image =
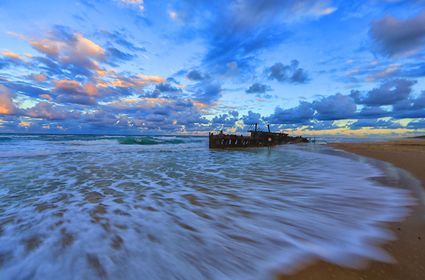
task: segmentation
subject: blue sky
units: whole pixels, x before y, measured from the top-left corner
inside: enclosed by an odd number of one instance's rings
[[[272,128],[299,134],[419,134],[425,132],[425,1],[371,0],[367,1],[317,0],[219,0],[213,1],[191,0],[170,1],[152,0],[100,0],[58,1],[1,0],[0,8],[0,132],[176,134],[205,134],[213,129],[241,133],[252,123],[272,124]]]

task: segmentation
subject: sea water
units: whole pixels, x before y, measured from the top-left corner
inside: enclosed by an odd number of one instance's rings
[[[207,138],[193,137],[149,137],[70,135],[0,135],[0,279],[272,279],[278,273],[290,273],[314,259],[321,259],[346,267],[358,267],[370,260],[391,262],[393,258],[379,246],[395,237],[386,227],[387,223],[404,219],[413,200],[406,189],[385,186],[374,178],[385,175],[382,171],[366,161],[346,156],[322,145],[286,145],[269,148],[230,150],[209,150]]]

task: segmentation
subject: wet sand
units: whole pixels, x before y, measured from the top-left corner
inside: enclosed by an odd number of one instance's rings
[[[393,256],[396,262],[392,264],[377,262],[369,262],[364,269],[351,269],[345,268],[321,261],[312,264],[292,275],[281,275],[277,279],[300,279],[304,280],[325,279],[341,279],[345,280],[358,279],[385,279],[422,280],[425,276],[425,205],[421,191],[417,189],[411,189],[413,196],[418,200],[416,205],[412,207],[412,212],[404,221],[391,224],[390,227],[397,237],[395,241],[386,244],[382,247]],[[414,176],[425,186],[425,139],[404,139],[400,140],[372,143],[339,143],[331,144],[332,147],[374,159],[388,162],[399,168],[404,169]]]

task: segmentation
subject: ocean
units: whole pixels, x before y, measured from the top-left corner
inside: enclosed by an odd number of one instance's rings
[[[38,135],[0,135],[0,279],[272,279],[278,273],[289,273],[314,260],[320,259],[348,267],[358,267],[371,260],[392,262],[391,256],[379,246],[395,236],[388,228],[388,223],[401,220],[407,215],[414,201],[407,189],[398,187],[407,175],[389,165],[378,165],[370,160],[335,150],[325,145],[285,145],[268,148],[255,148],[235,150],[209,150],[206,137],[148,136]]]

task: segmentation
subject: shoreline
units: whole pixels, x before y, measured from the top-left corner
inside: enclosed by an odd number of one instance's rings
[[[352,269],[339,266],[320,260],[290,275],[280,275],[276,278],[281,280],[332,279],[342,279],[346,280],[357,279],[398,279],[421,280],[425,274],[425,250],[423,250],[425,243],[425,164],[425,139],[403,139],[381,142],[347,143],[333,143],[328,145],[332,148],[365,157],[377,163],[391,165],[399,169],[419,181],[421,185],[418,189],[411,184],[407,186],[388,182],[390,186],[409,189],[413,198],[416,200],[416,204],[410,207],[411,211],[404,220],[389,224],[388,228],[395,234],[396,239],[385,244],[381,247],[394,258],[394,263],[385,263],[373,261],[369,261],[364,269]],[[376,178],[381,181],[386,178]]]

